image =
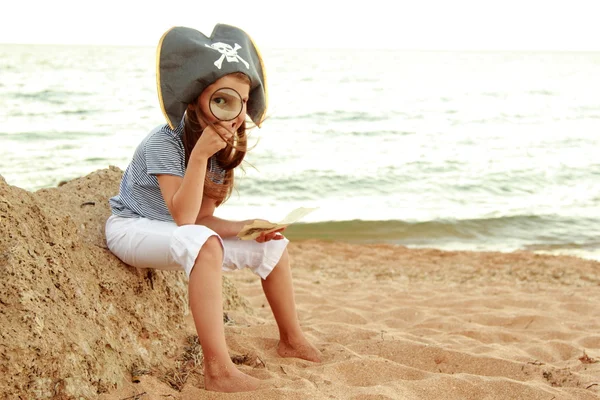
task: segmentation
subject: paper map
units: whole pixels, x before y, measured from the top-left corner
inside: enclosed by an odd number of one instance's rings
[[[288,226],[298,221],[318,208],[310,208],[300,207],[290,212],[284,219],[277,223],[273,223],[262,220],[255,220],[250,224],[244,226],[237,236],[243,240],[254,240],[263,232],[269,233]]]

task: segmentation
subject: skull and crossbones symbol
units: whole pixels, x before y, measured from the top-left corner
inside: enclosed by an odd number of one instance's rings
[[[214,65],[221,69],[223,61],[226,58],[228,62],[237,62],[241,61],[249,70],[249,63],[244,60],[237,54],[237,50],[242,48],[239,44],[235,43],[235,47],[225,43],[219,42],[210,45],[206,44],[204,46],[214,49],[222,54],[220,58],[214,62]]]

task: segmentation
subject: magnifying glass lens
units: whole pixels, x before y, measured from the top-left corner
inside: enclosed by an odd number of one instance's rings
[[[211,96],[210,103],[210,108],[211,112],[218,120],[225,121],[229,121],[238,117],[242,111],[243,107],[243,102],[240,94],[236,91],[230,88],[223,88],[218,90]]]

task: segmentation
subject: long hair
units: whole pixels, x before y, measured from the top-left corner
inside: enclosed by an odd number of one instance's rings
[[[204,184],[204,195],[212,199],[216,200],[218,206],[226,201],[231,195],[234,185],[234,170],[243,160],[247,151],[246,121],[244,121],[237,130],[233,136],[232,143],[228,143],[225,148],[219,151],[213,156],[218,164],[225,172],[225,177],[210,171],[210,159],[208,164]],[[203,130],[200,121],[206,122],[208,119],[201,110],[197,100],[189,106],[184,118],[184,131],[182,139],[185,152],[185,166],[187,167],[191,153],[201,135]],[[244,73],[234,73],[233,76],[249,83],[249,78]],[[208,121],[206,125],[213,126]]]

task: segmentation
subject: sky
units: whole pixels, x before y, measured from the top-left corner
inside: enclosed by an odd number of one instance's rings
[[[600,25],[597,20],[600,9],[600,0],[410,0],[365,0],[358,2],[353,0],[243,1],[174,0],[166,2],[131,0],[105,0],[93,2],[78,0],[10,0],[1,5],[0,43],[84,44],[146,45],[155,46],[163,32],[174,26],[189,26],[209,35],[216,23],[224,23],[240,27],[248,33],[261,48],[382,48],[416,50],[532,50],[555,51],[600,51]]]

